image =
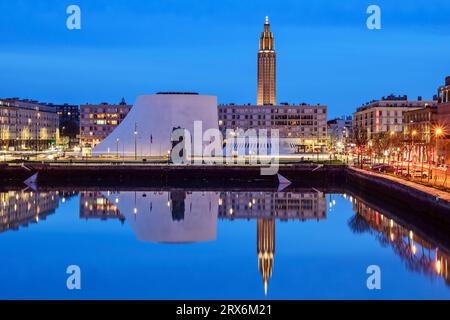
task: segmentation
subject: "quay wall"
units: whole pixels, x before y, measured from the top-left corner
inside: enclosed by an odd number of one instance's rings
[[[24,186],[23,181],[38,172],[37,184],[41,187],[50,186],[54,188],[66,188],[81,189],[92,186],[113,188],[126,186],[140,188],[150,187],[155,188],[192,188],[219,189],[224,187],[240,189],[255,190],[264,189],[276,191],[279,186],[278,176],[262,176],[259,166],[242,165],[228,166],[187,166],[131,164],[104,165],[86,164],[55,165],[49,164],[25,163],[27,164],[10,166],[4,164],[0,165],[0,188],[5,189],[12,186]],[[440,198],[435,195],[384,177],[369,174],[341,165],[330,165],[320,166],[313,164],[295,164],[291,165],[281,165],[278,172],[293,183],[288,188],[300,188],[305,187],[329,190],[338,187],[346,188],[350,186],[364,194],[409,206],[448,222],[450,218],[450,202]]]

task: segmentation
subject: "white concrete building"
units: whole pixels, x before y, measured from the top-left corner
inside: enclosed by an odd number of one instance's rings
[[[172,132],[176,129],[185,129],[189,131],[194,139],[194,122],[201,121],[202,125],[202,135],[206,130],[213,129],[218,130],[217,97],[200,95],[193,93],[160,93],[153,95],[145,95],[138,97],[132,109],[121,123],[109,136],[93,149],[92,156],[133,157],[138,158],[167,156],[172,149],[173,145],[171,141]],[[197,156],[202,154],[197,154],[199,150],[192,150],[192,155]],[[203,142],[205,147],[210,142]]]

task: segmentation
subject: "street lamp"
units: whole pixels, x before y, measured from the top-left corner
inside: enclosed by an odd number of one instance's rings
[[[117,138],[116,141],[116,157],[119,158],[119,138]]]
[[[137,137],[138,133],[137,128],[137,123],[135,123],[134,138],[135,136],[135,160],[137,160]]]
[[[413,130],[412,133],[412,149],[413,153],[410,160],[412,161],[412,159],[414,153],[415,156],[416,154],[416,152],[414,144],[414,139],[417,135],[417,131],[415,130]]]
[[[412,137],[411,142],[411,146],[409,151],[408,162],[408,169],[407,174],[409,177],[410,173],[410,165],[412,161],[412,153],[414,146],[414,138],[417,134],[417,131],[415,130],[414,129],[411,133]]]
[[[40,123],[39,123],[41,115],[38,111],[36,118],[35,127],[35,133],[36,149],[36,153],[38,153],[39,149],[39,138],[40,140],[39,127]]]
[[[438,159],[438,146],[439,138],[443,135],[444,131],[442,127],[436,127],[435,130],[435,160],[434,160],[436,165],[437,165]]]
[[[31,142],[32,140],[32,129],[31,125],[32,121],[31,118],[28,118],[28,149],[29,147],[32,151],[32,146],[31,148],[32,142]]]

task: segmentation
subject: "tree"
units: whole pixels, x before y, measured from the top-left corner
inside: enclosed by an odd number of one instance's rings
[[[389,132],[379,132],[381,133],[374,134],[373,137],[373,149],[377,157],[382,157],[383,159],[383,164],[385,161],[385,152],[389,150],[391,146],[392,142],[391,137],[391,133]]]
[[[368,142],[368,135],[366,130],[360,127],[355,127],[353,131],[353,143],[356,145],[358,158],[358,163],[362,169],[363,164],[362,159],[362,158],[364,151]]]

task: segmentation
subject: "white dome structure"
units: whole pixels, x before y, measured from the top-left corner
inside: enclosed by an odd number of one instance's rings
[[[194,122],[202,121],[202,133],[209,129],[218,129],[218,116],[217,97],[213,96],[200,95],[193,93],[158,93],[160,94],[139,96],[127,116],[115,130],[104,140],[91,151],[94,156],[116,155],[122,157],[156,157],[167,156],[172,147],[171,136],[174,129],[179,128],[188,130],[193,136],[194,132]]]

